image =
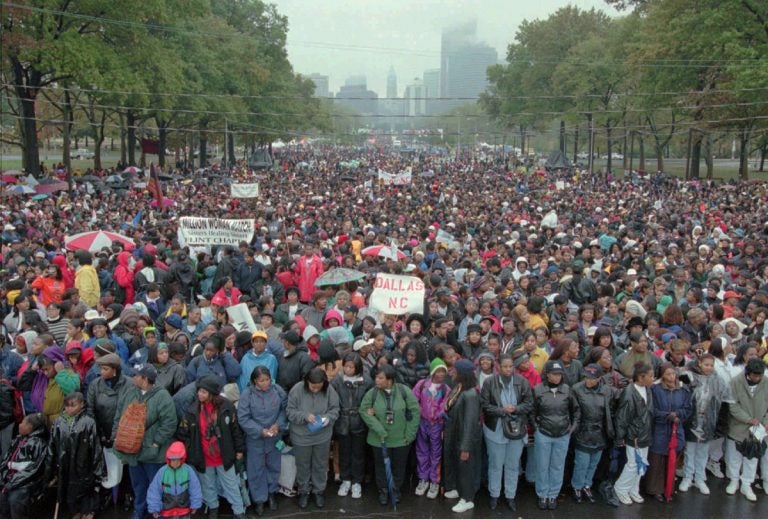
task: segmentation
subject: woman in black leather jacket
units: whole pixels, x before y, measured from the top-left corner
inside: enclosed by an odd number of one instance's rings
[[[31,505],[34,501],[46,488],[44,479],[47,457],[47,446],[46,431],[43,414],[35,413],[26,416],[19,426],[19,434],[14,440],[0,463],[0,516],[12,519],[26,519],[30,517]]]
[[[364,372],[362,361],[357,354],[350,352],[344,356],[341,370],[331,382],[339,397],[340,409],[339,418],[334,425],[334,434],[339,446],[339,454],[340,474],[342,482],[337,495],[345,498],[351,490],[353,498],[361,498],[361,487],[365,473],[366,443],[366,435],[367,429],[359,413],[359,408],[364,396],[373,386],[373,382]]]
[[[488,483],[490,498],[490,508],[495,510],[500,494],[503,471],[505,496],[509,508],[514,511],[521,456],[527,434],[527,426],[528,416],[533,408],[532,390],[527,380],[515,372],[511,356],[505,354],[500,357],[499,373],[488,378],[483,384],[480,399],[484,422],[483,430],[488,454]],[[512,422],[506,426],[505,421]]]
[[[648,364],[639,363],[634,366],[633,381],[623,392],[617,409],[615,421],[616,443],[620,446],[625,446],[626,450],[627,462],[619,478],[614,486],[617,497],[622,504],[643,503],[644,499],[640,496],[639,489],[640,480],[647,470],[648,464],[648,451],[651,441],[653,418],[653,400],[650,388],[653,382],[653,367]]]
[[[535,434],[534,464],[536,474],[535,483],[539,509],[556,510],[558,496],[562,486],[565,463],[571,433],[578,426],[580,411],[569,386],[564,381],[565,368],[560,361],[555,360],[545,363],[546,379],[533,390]]]

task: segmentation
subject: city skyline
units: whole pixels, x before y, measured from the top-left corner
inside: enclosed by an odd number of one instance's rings
[[[442,31],[472,19],[477,19],[478,41],[495,48],[500,61],[504,61],[508,44],[513,40],[519,24],[525,19],[545,18],[559,8],[572,4],[584,9],[597,8],[612,16],[617,12],[602,0],[543,0],[533,3],[502,0],[429,0],[416,4],[402,0],[391,0],[387,3],[352,0],[326,0],[318,7],[310,8],[302,0],[271,0],[281,14],[287,16],[289,27],[287,46],[289,58],[296,71],[307,77],[314,73],[329,76],[329,91],[336,93],[350,75],[366,75],[368,89],[377,92],[380,97],[386,97],[388,71],[393,66],[397,76],[398,96],[404,96],[405,86],[416,78],[422,78],[425,71],[440,68]]]

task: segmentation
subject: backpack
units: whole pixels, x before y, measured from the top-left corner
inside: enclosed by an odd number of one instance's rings
[[[141,449],[145,432],[145,423],[147,411],[147,407],[145,402],[134,401],[128,404],[121,417],[118,424],[115,440],[113,446],[115,450],[125,454],[137,454]]]
[[[20,424],[25,416],[25,411],[23,401],[23,392],[13,386],[9,380],[5,378],[0,378],[0,383],[7,385],[13,393],[13,404],[12,415],[15,424]]]
[[[120,304],[124,304],[126,295],[125,289],[119,285],[118,281],[113,277],[111,282],[108,288],[114,296],[114,302]]]

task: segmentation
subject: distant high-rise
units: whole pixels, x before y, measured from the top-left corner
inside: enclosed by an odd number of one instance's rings
[[[367,89],[365,76],[352,76],[345,81],[345,85],[340,87],[339,91],[335,97],[338,102],[362,114],[373,114],[377,113],[377,105],[378,95],[377,93]]]
[[[398,97],[397,81],[397,77],[394,69],[391,65],[387,78],[387,84],[386,97],[390,99],[394,99]]]
[[[440,97],[440,79],[441,74],[440,69],[430,69],[423,72],[423,83],[427,99],[426,104],[426,113],[431,115],[432,114],[437,113],[439,106],[439,101],[436,99]]]
[[[329,88],[329,76],[316,73],[308,75],[308,79],[312,80],[315,85],[315,90],[314,95],[317,97],[321,97],[326,98],[331,96]]]
[[[367,87],[367,79],[365,75],[353,75],[348,77],[345,81],[345,86],[351,87],[354,86],[358,86]]]
[[[487,69],[498,62],[497,50],[477,40],[477,22],[473,20],[459,26],[444,30],[442,34],[441,45],[440,97],[453,99],[441,101],[440,106],[443,111],[471,101],[487,88]]]
[[[412,83],[406,87],[404,96],[407,103],[407,115],[412,116],[419,116],[427,114],[427,92],[424,84],[420,78],[415,78]]]

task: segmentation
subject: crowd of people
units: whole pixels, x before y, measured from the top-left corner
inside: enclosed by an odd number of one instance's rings
[[[300,508],[324,508],[328,482],[341,498],[362,499],[365,486],[374,489],[382,506],[398,504],[403,492],[451,501],[454,513],[471,510],[485,487],[491,510],[502,504],[515,511],[518,484],[532,484],[541,510],[555,510],[565,491],[575,503],[638,504],[649,498],[668,503],[675,490],[709,495],[708,477],[728,479],[726,491],[756,502],[756,478],[768,494],[768,380],[764,375],[768,354],[768,190],[764,182],[686,182],[663,174],[619,178],[577,170],[547,171],[505,155],[445,155],[380,149],[300,148],[277,153],[275,171],[254,172],[242,165],[231,170],[182,175],[161,184],[169,203],[154,209],[144,184],[119,191],[97,181],[77,182],[75,191],[49,197],[7,197],[0,201],[2,231],[2,344],[0,358],[0,516],[25,519],[48,487],[56,487],[56,504],[80,519],[90,519],[119,500],[132,506],[133,517],[182,517],[200,510],[215,519],[224,499],[236,517],[277,510],[281,500],[295,498]],[[235,246],[191,248],[179,242],[179,217],[254,218],[254,237]],[[379,272],[419,277],[426,288],[423,311],[393,316],[370,308],[373,281]],[[93,250],[68,250],[65,238],[91,229],[118,232],[130,239]],[[327,271],[342,267],[360,271],[360,280],[318,287],[315,282]],[[232,320],[226,308],[245,302],[257,327],[245,330]],[[231,198],[229,182],[259,182],[259,198]],[[396,172],[412,170],[410,183],[392,186],[377,182],[377,171]],[[363,253],[372,245],[384,245],[382,256]]]

